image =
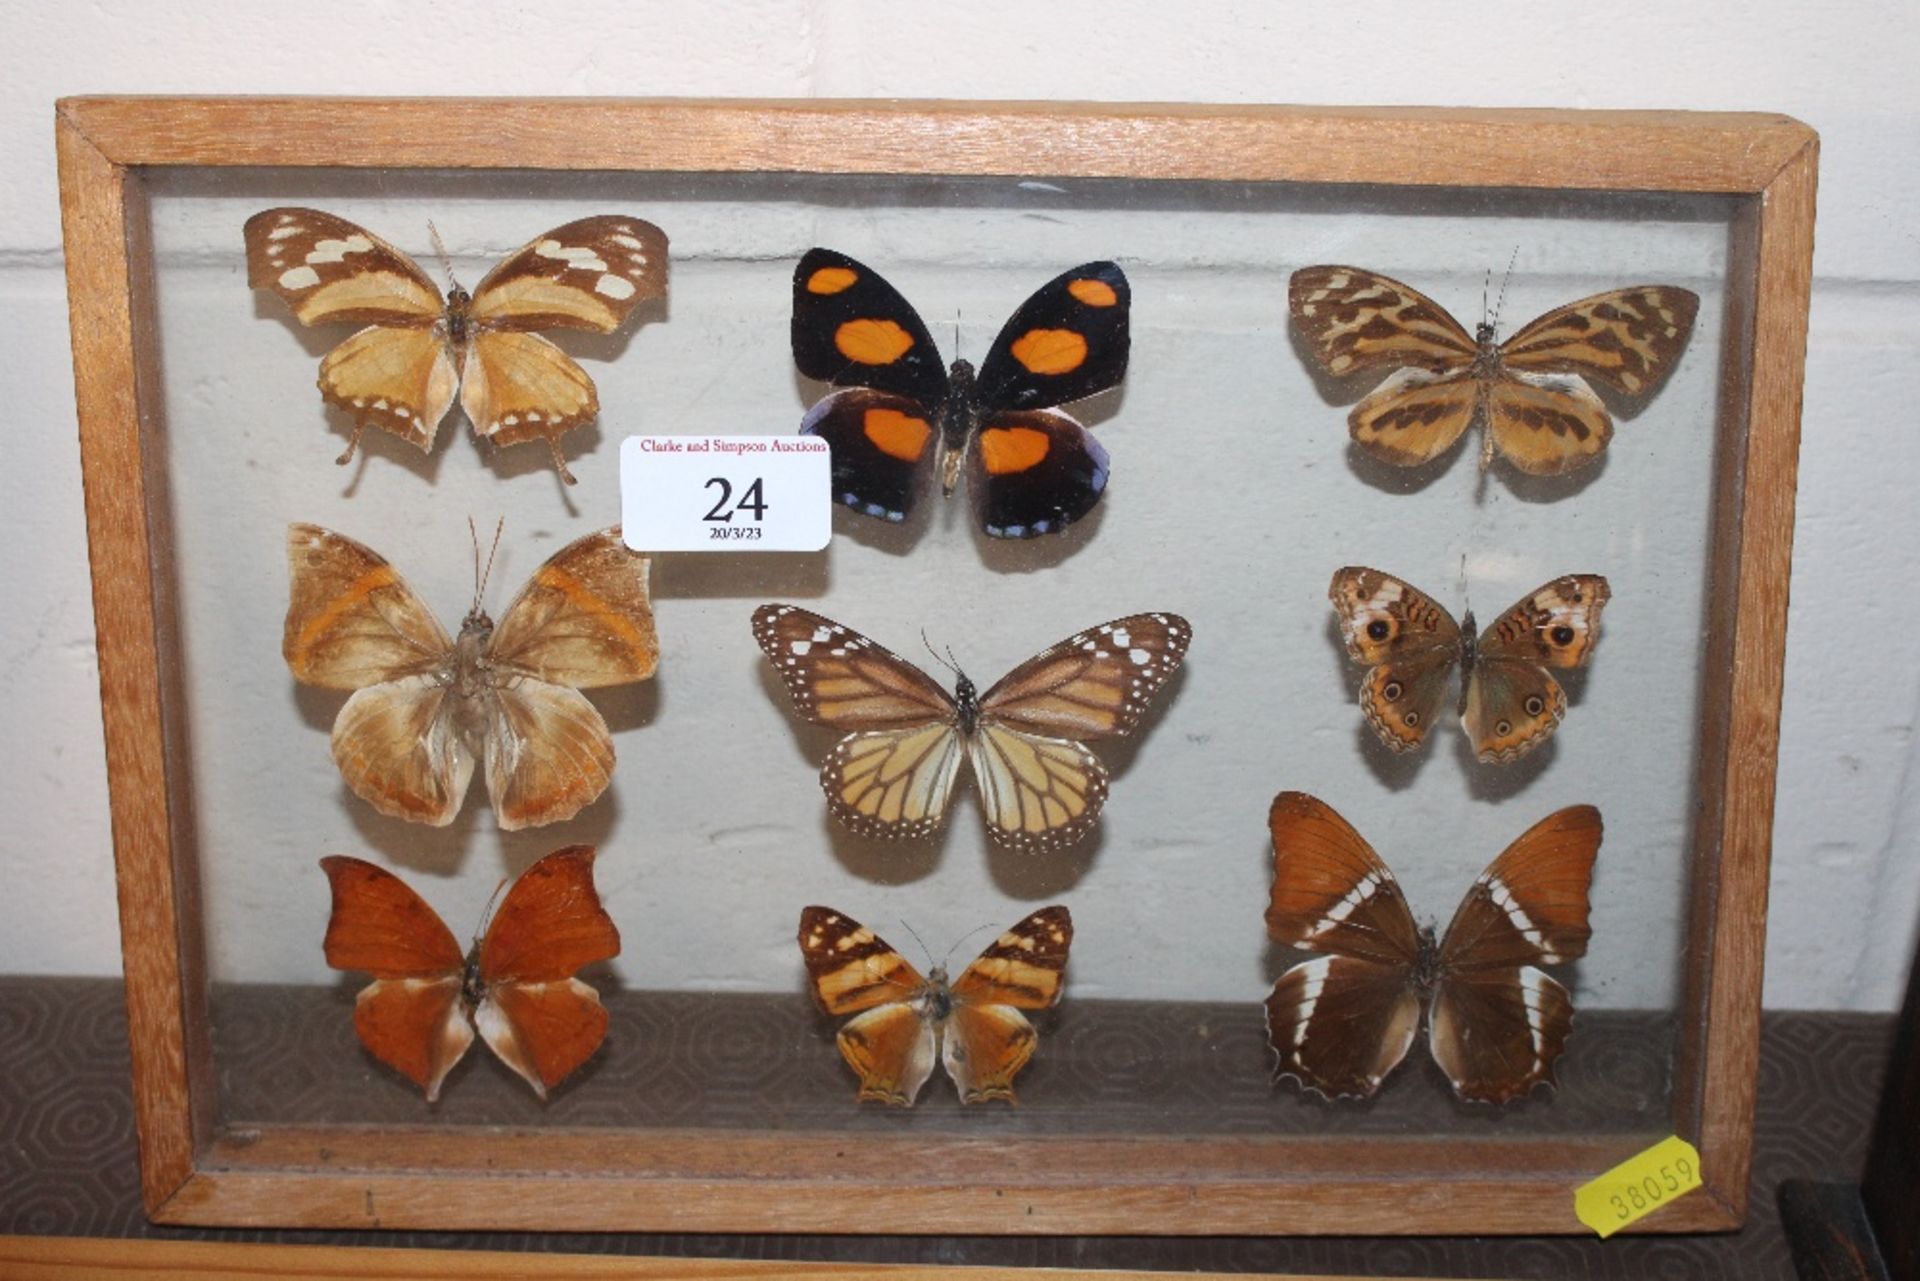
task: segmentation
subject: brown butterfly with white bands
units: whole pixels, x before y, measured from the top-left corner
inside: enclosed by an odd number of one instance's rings
[[[500,262],[470,295],[456,285],[446,297],[411,257],[361,227],[321,210],[289,207],[261,211],[244,228],[250,286],[278,293],[303,325],[346,323],[367,325],[337,346],[321,362],[319,384],[324,399],[347,413],[354,423],[352,440],[337,462],[348,463],[367,427],[380,427],[428,452],[457,392],[475,434],[502,446],[545,438],[560,477],[574,484],[558,446],[560,435],[597,417],[597,389],[588,374],[556,345],[530,331],[565,327],[612,334],[640,303],[665,295],[667,280],[667,239],[659,228],[640,219],[606,214],[570,222],[535,239]]]
[[[484,762],[487,787],[500,828],[514,830],[568,819],[603,793],[610,779],[615,752],[607,724],[579,690],[640,681],[656,671],[658,645],[648,591],[649,560],[625,548],[617,528],[591,534],[564,547],[539,568],[495,625],[479,604],[480,588],[455,640],[385,558],[350,538],[308,523],[287,528],[291,596],[282,649],[292,675],[306,684],[354,692],[339,711],[332,733],[333,757],[351,790],[385,815],[438,826],[450,824],[460,807],[477,759]]]
[[[1333,809],[1310,794],[1282,792],[1270,808],[1275,873],[1266,920],[1269,935],[1278,943],[1322,954],[1283,972],[1266,1003],[1269,1043],[1277,1057],[1276,1076],[1292,1076],[1307,1088],[1329,1097],[1370,1097],[1407,1054],[1426,1012],[1430,1051],[1462,1099],[1500,1104],[1522,1096],[1551,1075],[1573,1023],[1572,997],[1538,966],[1569,962],[1584,955],[1590,935],[1588,894],[1603,827],[1598,810],[1583,804],[1558,811],[1528,829],[1482,872],[1461,902],[1443,938],[1418,927],[1395,878],[1368,843]]]
[[[375,981],[360,991],[355,1003],[355,1028],[366,1050],[422,1087],[429,1103],[437,1100],[444,1077],[469,1049],[476,1029],[496,1055],[542,1098],[597,1051],[608,1028],[608,1016],[594,989],[573,976],[581,967],[619,955],[620,938],[592,883],[593,848],[572,845],[542,857],[513,882],[485,931],[465,954],[443,920],[407,884],[372,863],[341,855],[320,860],[332,890],[332,911],[324,941],[326,961],[335,969],[370,973]]]
[[[1444,704],[1451,668],[1460,665],[1462,682],[1457,710],[1479,760],[1488,763],[1510,763],[1547,740],[1568,709],[1565,692],[1547,669],[1581,667],[1590,659],[1611,587],[1603,576],[1587,574],[1562,575],[1528,594],[1477,635],[1470,610],[1461,625],[1433,599],[1394,576],[1366,567],[1347,567],[1336,571],[1328,591],[1347,650],[1351,658],[1369,668],[1358,695],[1366,719],[1382,743],[1397,753],[1420,747]]]
[[[964,1104],[1015,1097],[1011,1081],[1035,1053],[1036,1032],[1021,1011],[1049,1008],[1059,1000],[1073,928],[1067,907],[1056,904],[1034,912],[1002,934],[950,984],[943,964],[924,976],[873,931],[833,909],[812,905],[801,912],[799,940],[815,999],[829,1015],[856,1015],[839,1030],[837,1041],[843,1057],[860,1078],[859,1099],[911,1107],[938,1062],[943,1063]]]
[[[963,757],[971,764],[992,840],[1023,851],[1042,852],[1073,845],[1092,832],[1107,794],[1108,772],[1081,740],[1128,735],[1184,657],[1192,632],[1185,619],[1166,612],[1120,618],[1074,635],[1025,661],[981,696],[962,672],[951,696],[917,667],[842,624],[791,605],[768,604],[753,613],[753,634],[805,719],[850,732],[834,747],[819,778],[833,816],[859,835],[884,838],[920,838],[940,830]]]
[[[1649,397],[1672,369],[1689,337],[1700,300],[1691,292],[1671,285],[1646,285],[1610,291],[1557,308],[1524,326],[1504,343],[1496,343],[1494,326],[1483,321],[1472,336],[1443,308],[1411,287],[1371,271],[1345,266],[1314,266],[1294,273],[1289,289],[1290,312],[1319,362],[1337,378],[1383,368],[1394,372],[1348,416],[1351,438],[1369,455],[1395,466],[1419,466],[1442,455],[1476,422],[1484,427],[1480,466],[1485,470],[1496,451],[1524,473],[1556,476],[1586,465],[1607,446],[1613,431],[1612,418],[1589,382],[1599,382],[1631,402]]]

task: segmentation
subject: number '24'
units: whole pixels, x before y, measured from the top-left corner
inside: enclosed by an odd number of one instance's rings
[[[752,513],[751,519],[757,522],[764,520],[767,505],[763,491],[763,479],[758,477],[753,479],[737,502],[732,502],[733,490],[731,483],[723,477],[715,477],[707,480],[702,488],[720,487],[720,496],[702,519],[706,521],[730,523],[737,512],[748,511]]]

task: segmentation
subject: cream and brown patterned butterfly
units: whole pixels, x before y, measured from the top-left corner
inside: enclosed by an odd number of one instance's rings
[[[401,250],[351,222],[316,209],[289,207],[264,210],[249,219],[244,228],[250,286],[278,293],[303,325],[346,323],[367,325],[334,348],[321,361],[319,383],[323,399],[345,411],[353,422],[353,437],[338,463],[350,461],[366,428],[378,427],[429,451],[457,392],[476,435],[502,446],[545,438],[561,479],[575,483],[560,452],[559,437],[598,416],[597,389],[588,374],[556,345],[530,331],[564,328],[614,333],[640,303],[664,295],[667,283],[667,240],[660,228],[634,217],[603,215],[570,222],[529,242],[494,267],[470,295],[456,284],[445,298],[424,271]]]
[[[1607,446],[1613,431],[1612,417],[1588,382],[1598,382],[1632,403],[1647,398],[1668,375],[1689,338],[1699,301],[1695,293],[1670,285],[1644,285],[1602,293],[1553,310],[1524,326],[1504,343],[1496,343],[1494,325],[1483,321],[1472,336],[1444,308],[1405,284],[1366,270],[1344,266],[1313,266],[1292,275],[1289,294],[1291,314],[1322,366],[1339,378],[1381,368],[1395,371],[1349,413],[1351,439],[1369,455],[1394,466],[1415,467],[1443,455],[1476,421],[1484,427],[1480,466],[1485,470],[1496,451],[1521,472],[1553,476],[1582,468]]]
[[[844,625],[792,605],[768,604],[753,613],[753,635],[792,695],[796,710],[810,721],[848,731],[822,765],[820,780],[832,814],[857,834],[883,838],[920,838],[940,830],[963,757],[971,763],[992,839],[1017,850],[1043,852],[1072,845],[1091,833],[1107,794],[1108,772],[1081,740],[1128,735],[1184,657],[1192,631],[1185,619],[1170,613],[1145,613],[1114,620],[1071,636],[1022,663],[981,696],[962,672],[952,697],[918,668]]]
[[[1580,667],[1590,658],[1610,589],[1606,578],[1589,574],[1563,575],[1528,594],[1477,635],[1470,610],[1461,624],[1427,595],[1388,573],[1365,567],[1345,567],[1334,573],[1329,593],[1349,656],[1369,667],[1358,697],[1367,721],[1384,744],[1397,753],[1419,748],[1444,703],[1450,670],[1457,662],[1463,674],[1457,712],[1481,762],[1507,764],[1538,746],[1553,733],[1568,708],[1565,692],[1547,669]]]

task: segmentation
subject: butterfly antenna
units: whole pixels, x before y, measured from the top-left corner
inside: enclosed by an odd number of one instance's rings
[[[479,926],[476,931],[475,939],[476,943],[485,937],[494,912],[503,893],[509,883],[509,878],[502,877],[497,884],[484,909]]]
[[[454,274],[450,256],[433,221],[429,218],[428,227],[432,243],[446,275],[453,288],[461,288]]]
[[[484,571],[480,567],[476,532],[475,537],[475,562],[477,575],[473,611],[479,612],[484,595],[485,586],[490,579],[491,572],[504,526],[504,516],[497,521],[496,530],[487,556]]]
[[[1503,308],[1505,295],[1517,257],[1519,246],[1516,245],[1503,278],[1502,288],[1495,302],[1491,322],[1497,331],[1499,317]]]
[[[924,629],[921,634],[924,646],[935,661],[952,672],[956,676],[961,675],[960,670],[956,662],[951,661],[951,650],[945,658],[931,644]]]
[[[932,965],[930,949],[928,949],[924,942],[910,924],[903,918],[900,923],[903,929],[910,935],[915,938],[916,942],[921,948],[928,965]]]
[[[957,950],[970,939],[984,930],[998,928],[990,922],[981,925],[964,935],[951,947],[941,963],[943,969],[953,954]]]

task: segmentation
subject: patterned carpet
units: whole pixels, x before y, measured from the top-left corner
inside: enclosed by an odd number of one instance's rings
[[[1779,1013],[1766,1018],[1750,1225],[1730,1237],[1588,1239],[1301,1239],[1053,1238],[391,1233],[153,1228],[140,1215],[121,990],[115,981],[0,979],[0,1233],[318,1242],[680,1256],[1242,1271],[1543,1278],[1767,1278],[1793,1275],[1773,1208],[1773,1188],[1784,1177],[1846,1178],[1857,1172],[1892,1030],[1887,1016]],[[1358,1132],[1466,1125],[1430,1064],[1403,1070],[1373,1107],[1330,1114],[1236,1066],[1259,1049],[1257,1014],[1114,1004],[1102,1011],[1062,1009],[1043,1026],[1042,1053],[1021,1080],[1020,1126],[1088,1132],[1149,1127],[1171,1116],[1206,1116],[1223,1131],[1343,1128]],[[847,1126],[852,1082],[831,1050],[831,1027],[799,1002],[733,996],[717,1018],[713,998],[617,993],[608,1051],[557,1095],[544,1118],[550,1123]],[[420,1100],[357,1052],[349,1021],[351,987],[336,989],[232,989],[215,999],[216,1046],[228,1070],[223,1112],[238,1120],[418,1120]],[[1530,1102],[1512,1119],[1526,1130],[1643,1128],[1660,1109],[1666,1030],[1656,1018],[1585,1019],[1563,1062],[1563,1089],[1549,1107]],[[450,1078],[437,1119],[453,1124],[517,1123],[539,1114],[525,1090],[477,1053]],[[935,1128],[956,1122],[960,1111],[936,1083],[915,1120]]]

